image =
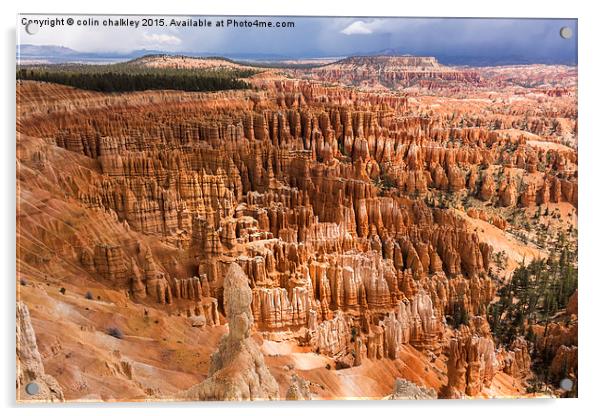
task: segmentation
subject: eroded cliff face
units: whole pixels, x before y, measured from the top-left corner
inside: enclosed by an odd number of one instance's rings
[[[435,57],[397,56],[355,56],[346,58],[336,62],[304,72],[317,79],[333,82],[337,82],[367,88],[382,88],[399,89],[418,86],[427,89],[445,89],[466,87],[466,85],[477,84],[482,80],[477,71],[471,70],[450,68],[440,64]]]
[[[150,389],[130,382],[136,394],[169,395],[205,380],[190,391],[188,398],[222,400],[286,398],[288,386],[278,389],[250,332],[291,344],[332,360],[334,370],[353,371],[375,361],[402,360],[411,352],[422,363],[448,369],[427,387],[449,386],[449,396],[480,395],[500,372],[520,380],[529,374],[528,353],[519,345],[511,351],[497,351],[490,332],[472,324],[453,331],[461,315],[480,322],[500,283],[491,269],[499,241],[483,235],[473,221],[492,226],[514,245],[510,212],[555,204],[577,210],[577,151],[560,143],[560,133],[571,136],[571,126],[571,110],[570,106],[523,108],[524,103],[505,104],[492,99],[490,111],[475,110],[474,101],[442,103],[384,92],[367,92],[306,81],[264,76],[252,80],[260,91],[193,93],[152,92],[108,96],[47,84],[26,82],[18,83],[20,118],[18,122],[19,262],[21,275],[41,285],[70,285],[67,290],[110,290],[120,294],[123,303],[147,315],[165,314],[165,320],[182,319],[199,337],[216,340],[226,321],[230,332],[217,345],[209,367],[187,379],[189,384]],[[416,76],[404,69],[404,79],[431,78],[434,70],[440,82],[479,85],[479,74],[454,72],[431,62],[401,62],[400,67],[419,66]],[[290,397],[310,397],[303,387],[296,386]],[[76,388],[70,388],[68,398],[82,397]],[[143,329],[139,323],[131,325],[132,336]],[[33,299],[38,286],[27,285]],[[389,82],[402,82],[393,72]],[[563,103],[567,96],[551,97]]]

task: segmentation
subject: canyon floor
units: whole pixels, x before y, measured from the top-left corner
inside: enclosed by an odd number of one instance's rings
[[[425,57],[352,57],[315,66],[264,68],[215,59],[150,56],[133,61],[130,65],[186,71],[196,68],[249,70],[249,88],[211,92],[160,90],[105,94],[48,82],[17,80],[17,401],[267,400],[492,398],[570,396],[577,395],[577,232],[578,204],[577,75],[575,67],[543,65],[469,68],[445,66]],[[41,386],[33,397],[24,391],[32,380]],[[557,387],[565,377],[574,382],[571,392]]]

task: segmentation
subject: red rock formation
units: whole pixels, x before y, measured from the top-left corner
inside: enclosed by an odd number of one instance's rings
[[[224,279],[231,264],[237,263],[248,278],[253,329],[277,338],[284,333],[317,352],[333,358],[339,367],[362,366],[365,360],[395,360],[408,345],[436,357],[446,350],[448,326],[444,318],[459,311],[472,318],[484,316],[501,282],[488,267],[493,247],[461,212],[463,202],[469,202],[467,216],[491,223],[503,231],[512,226],[506,220],[516,207],[567,202],[577,206],[577,156],[573,148],[561,144],[561,137],[574,138],[575,109],[565,102],[571,95],[537,92],[553,101],[555,110],[525,95],[528,105],[501,99],[496,88],[516,94],[516,78],[496,69],[468,70],[441,66],[434,59],[397,57],[354,59],[309,70],[286,70],[290,74],[306,73],[311,80],[289,79],[269,73],[251,79],[258,90],[209,93],[149,92],[108,96],[31,82],[19,83],[18,162],[21,240],[19,258],[45,284],[48,275],[75,281],[82,275],[101,286],[127,294],[128,301],[169,314],[207,332],[224,322],[220,315],[228,301]],[[492,337],[473,329],[456,332],[449,347],[449,374],[451,395],[476,394],[492,381]],[[506,373],[522,378],[529,367],[524,344],[500,352]],[[336,78],[338,82],[368,86],[372,83],[409,87],[405,94],[329,86],[315,80]],[[563,329],[552,327],[546,337],[555,350],[570,338]],[[248,397],[212,387],[202,397]],[[445,100],[460,91],[477,100]],[[437,90],[438,96],[414,94],[423,89]],[[232,365],[224,355],[222,369]],[[563,127],[554,127],[556,119],[563,119]]]
[[[402,344],[410,344],[419,349],[439,352],[441,348],[439,344],[443,334],[443,322],[441,318],[436,316],[431,299],[426,293],[420,292],[410,301],[400,302],[395,312],[390,313],[381,323],[384,329],[384,349],[386,356],[392,359],[398,358],[398,351]]]
[[[476,72],[472,71],[457,70],[445,67],[437,62],[434,57],[377,56],[364,57],[350,57],[309,71],[310,75],[322,80],[340,82],[353,85],[375,85],[380,84],[393,87],[406,87],[418,84],[432,89],[444,85],[449,86],[450,83],[479,83],[480,77]]]
[[[566,309],[567,314],[572,315],[577,315],[578,313],[578,292],[576,289],[575,292],[570,296]]]
[[[123,253],[119,246],[114,246],[99,244],[95,246],[94,255],[94,267],[97,273],[104,278],[112,281],[116,283],[120,283],[125,280],[126,274],[126,267],[124,262]]]
[[[236,263],[232,263],[224,280],[224,294],[226,315],[229,320],[229,333],[222,338],[218,349],[211,357],[211,366],[208,378],[202,383],[189,389],[185,394],[188,399],[205,400],[262,400],[278,398],[278,385],[267,368],[260,350],[250,336],[253,319],[251,311],[252,292],[248,284],[248,278]]]
[[[531,358],[528,344],[521,336],[515,340],[507,351],[503,350],[499,352],[496,357],[498,363],[498,367],[504,372],[517,379],[521,379],[524,378],[530,374]]]
[[[444,397],[451,398],[460,398],[466,395],[472,396],[480,393],[483,388],[491,386],[496,368],[496,360],[494,344],[489,334],[487,324],[481,320],[471,322],[471,328],[464,326],[455,331],[449,345],[449,356],[447,364],[448,383],[443,392]]]
[[[578,364],[578,351],[577,346],[571,346],[561,345],[557,351],[550,365],[550,376],[558,380],[565,378],[576,379],[576,371]]]
[[[509,179],[503,186],[499,191],[500,205],[504,207],[515,206],[517,202],[517,198],[518,198],[516,185],[514,179]]]
[[[37,346],[36,337],[31,321],[28,308],[23,302],[17,302],[16,312],[17,332],[16,344],[17,370],[17,399],[27,401],[64,401],[63,391],[55,378],[45,373],[43,362]],[[37,391],[33,394],[27,392],[26,388],[31,382],[37,387]]]
[[[351,341],[351,324],[344,314],[338,312],[332,320],[322,322],[316,329],[315,334],[312,338],[312,344],[318,353],[334,357],[345,355],[348,351]]]

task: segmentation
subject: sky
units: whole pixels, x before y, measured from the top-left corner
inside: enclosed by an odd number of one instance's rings
[[[225,56],[255,55],[288,58],[332,57],[384,53],[436,56],[443,61],[504,61],[577,64],[577,19],[540,19],[408,18],[318,17],[258,17],[164,16],[165,27],[109,27],[103,25],[106,20],[122,17],[141,22],[144,16],[75,16],[20,15],[17,24],[17,42],[23,44],[64,46],[81,52],[125,54],[142,49]],[[238,21],[287,22],[294,22],[294,27],[279,28],[239,27],[216,27],[218,21],[229,19]],[[82,22],[92,17],[99,21],[99,26],[68,25],[64,24],[51,27],[44,23],[44,19],[69,18]],[[190,18],[211,21],[212,27],[185,27],[171,26],[171,20],[184,21]],[[41,20],[39,31],[33,35],[28,34],[24,24],[27,19]],[[560,35],[561,27],[570,27],[574,36],[570,39],[563,39]]]

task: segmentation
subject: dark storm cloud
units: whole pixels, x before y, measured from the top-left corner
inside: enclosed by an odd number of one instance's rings
[[[378,52],[419,55],[434,55],[449,61],[460,61],[464,58],[491,60],[576,63],[576,41],[577,25],[575,20],[521,19],[406,19],[394,18],[372,19],[313,18],[309,19],[296,19],[296,30],[273,30],[272,34],[259,31],[251,32],[239,39],[233,39],[237,52],[263,48],[263,52],[293,56],[337,56],[353,54],[370,54]],[[559,31],[562,26],[571,27],[575,36],[571,41],[560,38]]]
[[[424,55],[434,55],[444,62],[476,64],[501,63],[564,63],[575,64],[577,59],[577,22],[573,19],[560,20],[550,19],[458,19],[394,18],[360,18],[240,17],[234,19],[254,21],[294,22],[294,28],[162,28],[128,30],[126,37],[121,29],[119,33],[120,42],[115,42],[115,31],[100,28],[94,30],[95,43],[87,47],[85,28],[72,33],[67,30],[48,32],[34,38],[21,34],[21,43],[52,44],[70,47],[83,52],[110,52],[119,48],[120,52],[136,49],[156,49],[171,52],[201,53],[228,56],[268,56],[288,58],[345,56],[353,54],[373,54],[378,53]],[[568,41],[560,37],[559,32],[562,26],[569,26],[573,31],[574,37]],[[223,17],[209,17],[214,21]]]

